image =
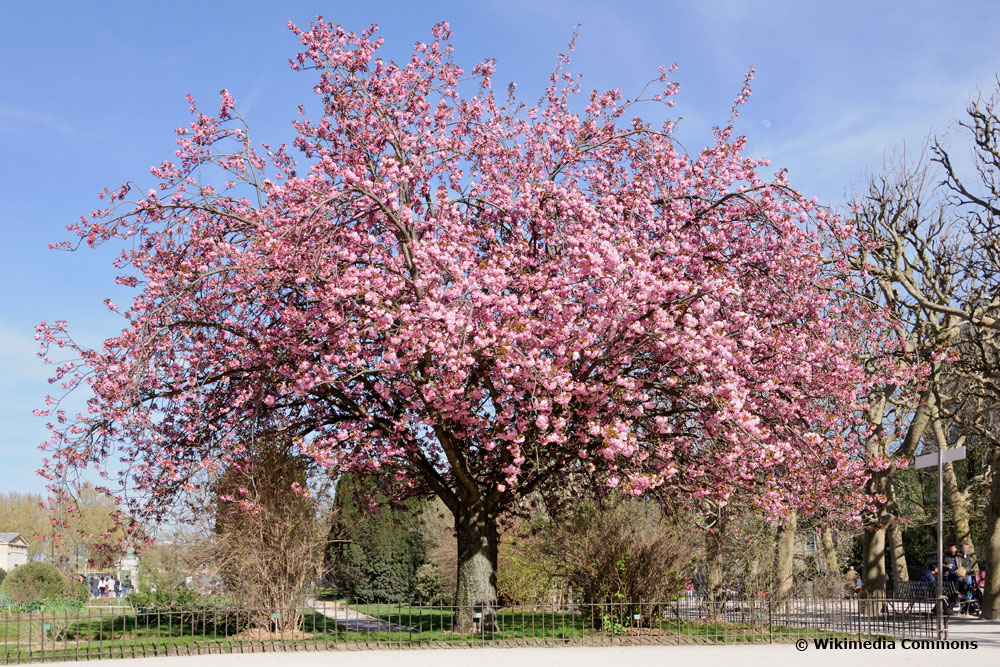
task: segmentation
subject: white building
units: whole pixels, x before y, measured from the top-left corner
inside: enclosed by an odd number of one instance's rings
[[[20,533],[12,532],[8,533],[0,533],[0,567],[6,571],[9,572],[20,565],[27,563],[28,542],[22,537]]]

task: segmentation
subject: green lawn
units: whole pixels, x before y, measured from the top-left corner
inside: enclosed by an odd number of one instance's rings
[[[590,619],[591,613],[536,611],[529,608],[501,609],[497,612],[497,632],[461,635],[451,632],[454,615],[453,609],[391,604],[354,604],[349,608],[388,622],[411,628],[415,631],[410,641],[456,643],[492,641],[552,642],[580,640],[596,643],[608,643],[625,638],[672,643],[765,643],[793,639],[802,636],[836,636],[821,630],[776,626],[768,627],[766,617],[747,622],[718,622],[679,619],[668,611],[650,624],[648,620],[636,619],[616,609],[618,619],[609,618],[603,630],[594,627],[596,619]],[[407,641],[407,633],[384,633],[388,641]]]
[[[497,632],[492,634],[494,640],[514,639],[550,640],[580,638],[598,634],[582,615],[569,612],[534,611],[525,609],[500,609],[497,613]],[[363,613],[396,624],[414,629],[421,639],[428,639],[436,641],[467,639],[471,640],[485,638],[482,634],[473,633],[467,636],[457,636],[451,632],[454,616],[453,610],[439,607],[423,607],[410,605],[360,604],[349,607]]]

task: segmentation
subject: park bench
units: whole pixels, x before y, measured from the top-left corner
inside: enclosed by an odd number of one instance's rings
[[[916,611],[920,613],[933,613],[937,590],[936,583],[923,581],[910,581],[897,584],[884,609],[885,613],[895,613],[900,612],[906,614]],[[961,591],[954,581],[944,581],[942,591],[945,602],[944,609],[945,613],[957,612],[971,614],[978,604]]]
[[[979,609],[979,605],[977,601],[969,597],[963,590],[959,590],[959,588],[954,581],[944,581],[943,593],[948,602],[947,610],[967,614],[975,615]],[[957,605],[958,609],[954,609]]]
[[[917,581],[909,581],[896,584],[891,597],[887,599],[883,608],[883,613],[900,614],[907,614],[918,613],[927,614],[934,613],[937,593],[937,586],[935,582]]]

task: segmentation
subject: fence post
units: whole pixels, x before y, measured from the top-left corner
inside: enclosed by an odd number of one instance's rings
[[[937,637],[940,640],[946,639],[946,631],[944,625],[944,620],[943,616],[944,606],[946,603],[946,598],[942,597],[938,597],[935,605],[936,609]]]
[[[861,599],[860,595],[856,598],[857,608],[857,617],[858,621],[857,630],[858,641],[860,642],[862,638],[862,608]]]
[[[773,624],[772,611],[773,599],[771,596],[767,596],[766,602],[768,609],[768,626],[769,644],[773,644]]]

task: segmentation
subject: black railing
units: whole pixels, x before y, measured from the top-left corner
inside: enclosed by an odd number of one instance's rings
[[[789,643],[805,638],[867,639],[946,638],[947,622],[942,601],[903,599],[725,599],[714,601],[694,596],[665,602],[613,602],[586,604],[505,606],[486,611],[449,605],[323,602],[319,600],[294,611],[244,608],[138,609],[124,606],[94,607],[72,610],[0,611],[3,663],[272,651],[398,648],[407,647],[660,644],[734,644]]]

